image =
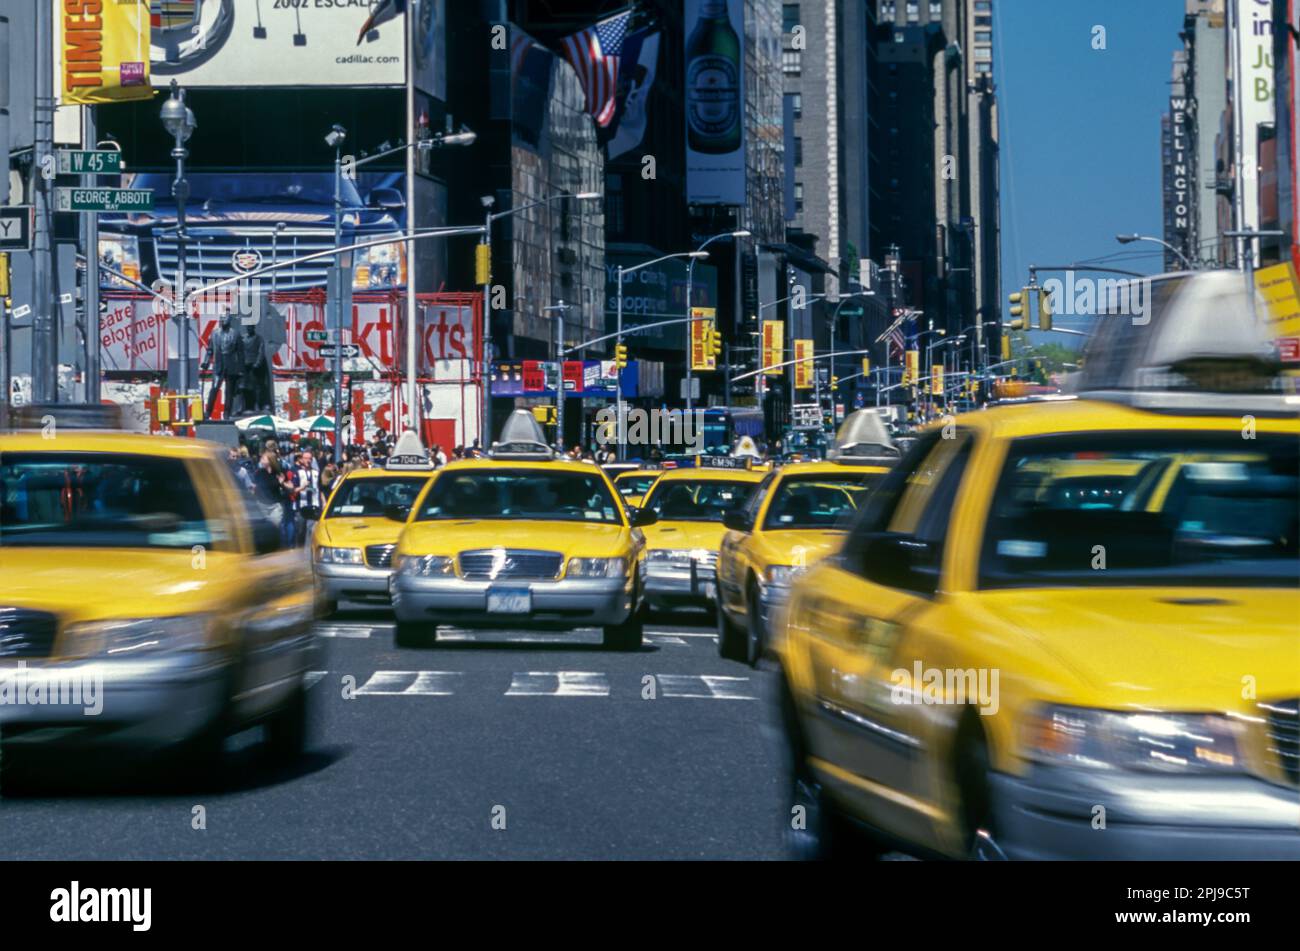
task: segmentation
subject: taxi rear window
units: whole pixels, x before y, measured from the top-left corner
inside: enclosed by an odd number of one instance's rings
[[[622,523],[621,510],[602,475],[559,470],[494,468],[444,472],[436,480],[426,495],[415,520],[458,519],[525,519]]]
[[[769,530],[843,528],[846,522],[862,504],[870,490],[882,478],[883,473],[846,473],[786,477],[779,482],[765,516],[763,528]]]
[[[1239,434],[1149,433],[1042,437],[1013,442],[995,494],[985,532],[980,567],[981,587],[1036,587],[1067,585],[1227,585],[1263,587],[1300,586],[1300,439],[1264,434],[1246,440]]]
[[[654,510],[661,520],[721,522],[726,512],[743,504],[756,484],[749,481],[734,481],[715,479],[694,481],[682,480],[665,480],[658,483],[643,504]]]
[[[428,478],[395,477],[391,478],[360,478],[346,479],[335,493],[325,514],[325,518],[342,517],[381,517],[390,509],[396,507],[408,511],[426,482]]]
[[[179,548],[214,545],[214,531],[203,511],[187,468],[182,459],[130,454],[58,452],[6,452],[0,460],[0,546]]]

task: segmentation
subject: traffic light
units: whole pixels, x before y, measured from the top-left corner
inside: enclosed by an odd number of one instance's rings
[[[490,269],[490,246],[484,241],[475,246],[475,284],[480,285],[489,284],[491,280]]]
[[[862,357],[862,376],[867,377],[871,374],[870,357]]]
[[[1001,335],[1001,360],[1004,362],[1011,360],[1011,346],[1009,334],[1003,332]]]
[[[839,379],[838,376],[832,375],[830,379],[830,388],[833,392],[838,390],[838,383]]]
[[[1053,316],[1051,308],[1051,294],[1044,288],[1039,288],[1038,293],[1038,326],[1039,330],[1047,331],[1052,329],[1052,320]]]
[[[1027,324],[1025,308],[1029,292],[1028,288],[1023,287],[1021,291],[1014,292],[1009,295],[1010,307],[1010,314],[1014,319],[1007,325],[1013,330],[1025,330]]]
[[[615,346],[615,352],[614,361],[617,369],[621,371],[627,367],[628,363],[628,351],[626,345],[620,343]]]
[[[541,424],[546,425],[555,425],[557,416],[555,407],[548,405],[532,406],[532,412],[536,421]]]
[[[6,253],[0,253],[0,298],[6,298],[10,296],[10,278],[9,255]]]
[[[720,331],[715,327],[709,328],[707,339],[707,349],[716,357],[720,356],[723,351],[723,343]]]

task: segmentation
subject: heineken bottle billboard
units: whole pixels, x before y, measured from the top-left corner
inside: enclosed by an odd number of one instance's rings
[[[745,196],[743,53],[743,0],[685,0],[685,81],[687,140],[687,189],[689,202],[705,204],[743,205]]]

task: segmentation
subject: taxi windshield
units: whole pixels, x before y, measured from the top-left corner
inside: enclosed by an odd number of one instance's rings
[[[840,523],[854,514],[869,491],[881,477],[881,473],[850,473],[846,472],[790,477],[781,480],[767,511],[763,526],[764,530],[787,530],[843,527]]]
[[[619,493],[625,497],[631,496],[638,497],[643,497],[657,479],[658,473],[644,475],[629,475],[619,477],[616,481],[616,487]]]
[[[333,495],[324,518],[353,517],[383,517],[388,509],[395,507],[408,512],[427,479],[418,477],[404,477],[384,478],[347,478]]]
[[[425,498],[415,520],[462,519],[527,519],[621,523],[620,507],[601,475],[561,470],[492,468],[460,471],[446,471],[439,476]]]
[[[1013,444],[993,501],[982,549],[981,587],[1015,587],[1095,584],[1222,585],[1270,587],[1300,585],[1300,440],[1263,434],[1247,441],[1239,435],[1143,433],[1139,438],[1120,434],[1026,439]]]
[[[721,522],[726,511],[741,504],[754,486],[753,482],[720,480],[668,480],[659,482],[645,501],[644,506],[654,510],[661,520]]]
[[[196,545],[212,546],[214,538],[182,459],[129,454],[54,452],[6,452],[0,460],[0,545],[153,548],[189,548]]]

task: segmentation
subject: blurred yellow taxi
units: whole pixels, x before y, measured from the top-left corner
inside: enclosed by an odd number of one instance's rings
[[[417,501],[397,546],[391,590],[398,646],[411,646],[437,639],[437,625],[562,631],[585,627],[602,627],[606,647],[632,651],[642,644],[644,580],[642,575],[644,540],[640,527],[654,522],[653,512],[624,508],[606,474],[593,464],[556,459],[530,412],[515,411],[487,458],[453,462],[439,470]]]
[[[405,432],[383,468],[353,470],[336,483],[313,533],[312,547],[315,578],[326,615],[337,611],[339,601],[388,605],[392,558],[399,536],[416,498],[432,476],[432,468],[414,432]]]
[[[952,857],[1300,859],[1300,400],[1281,391],[1265,356],[1227,352],[1249,336],[1249,313],[1234,322],[1231,307],[1218,307],[1202,329],[1152,320],[1149,338],[1121,349],[1089,350],[1078,399],[974,412],[928,430],[875,492],[837,554],[807,571],[793,588],[780,644],[783,723],[792,754],[791,806],[808,820],[790,836],[802,854],[824,854],[846,844]],[[1142,374],[1116,367],[1120,354],[1145,363]]]
[[[87,746],[151,751],[175,747],[190,754],[189,762],[206,768],[219,764],[225,736],[261,722],[273,751],[289,756],[302,750],[306,727],[306,675],[316,653],[311,627],[314,604],[310,570],[300,552],[279,551],[279,529],[254,514],[214,443],[78,427],[75,411],[55,406],[41,409],[53,422],[44,430],[0,433],[0,718],[4,747],[0,761],[7,773],[37,746]]]
[[[655,482],[666,470],[645,468],[626,471],[618,474],[614,479],[614,486],[626,505],[633,507],[640,507],[644,497]]]
[[[666,609],[682,605],[710,605],[716,598],[715,570],[720,546],[724,533],[723,518],[726,512],[741,505],[764,476],[741,464],[734,468],[722,465],[733,461],[723,458],[703,467],[668,470],[655,482],[645,499],[643,507],[656,513],[657,521],[644,530],[646,541],[646,567],[645,594],[651,607]]]

